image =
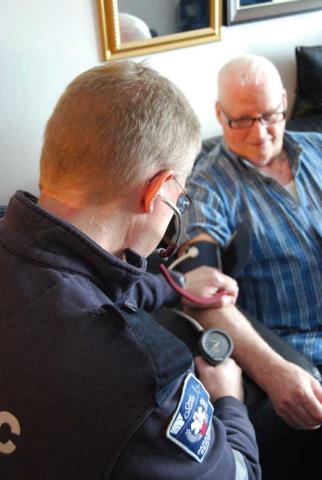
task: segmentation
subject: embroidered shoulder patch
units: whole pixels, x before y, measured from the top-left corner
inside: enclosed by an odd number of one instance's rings
[[[201,383],[194,375],[190,373],[185,380],[181,397],[176,411],[171,420],[165,435],[201,464],[209,447],[211,436],[211,430],[213,407],[209,399],[209,395]]]

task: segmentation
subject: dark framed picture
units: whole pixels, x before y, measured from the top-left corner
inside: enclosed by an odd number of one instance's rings
[[[224,0],[224,25],[228,26],[235,24],[272,18],[281,16],[307,12],[310,11],[322,9],[322,0]]]

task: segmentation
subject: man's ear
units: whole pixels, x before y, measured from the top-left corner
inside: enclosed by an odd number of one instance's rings
[[[221,109],[219,101],[216,101],[215,106],[215,111],[217,120],[221,123],[220,112],[221,114]]]
[[[153,204],[155,197],[162,187],[165,182],[173,178],[174,174],[173,170],[164,170],[159,172],[150,179],[147,185],[144,190],[142,199],[144,211],[146,213],[152,212],[153,208]]]
[[[287,92],[285,88],[283,90],[282,98],[283,106],[284,110],[287,110],[288,104]]]

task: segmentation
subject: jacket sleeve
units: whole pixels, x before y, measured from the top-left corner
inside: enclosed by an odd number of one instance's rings
[[[173,305],[179,301],[180,297],[170,286],[161,274],[154,274],[147,272],[132,288],[131,293],[134,297],[139,307],[147,311],[153,311],[163,306],[169,306]]]
[[[218,419],[225,425],[228,443],[233,451],[236,461],[236,465],[239,470],[240,474],[244,471],[246,466],[247,472],[247,476],[242,476],[236,478],[247,478],[251,479],[260,478],[259,473],[256,438],[254,429],[248,417],[247,409],[245,405],[235,398],[231,397],[224,397],[217,400],[214,404],[214,410]]]
[[[161,406],[155,407],[131,438],[121,453],[110,478],[114,480],[148,480],[152,478],[156,480],[167,480],[172,479],[191,480],[195,479],[202,480],[260,480],[261,474],[254,431],[249,421],[245,406],[236,399],[229,397],[222,398],[214,404],[214,414],[210,415],[208,444],[206,452],[202,458],[194,458],[190,450],[194,445],[199,434],[197,430],[187,428],[190,421],[180,420],[180,407],[188,409],[190,403],[190,396],[183,398],[187,378],[187,374],[183,374],[177,381],[170,394]],[[173,441],[168,434],[169,427],[182,428],[184,433],[182,442]],[[200,413],[200,406],[193,413],[194,422]]]

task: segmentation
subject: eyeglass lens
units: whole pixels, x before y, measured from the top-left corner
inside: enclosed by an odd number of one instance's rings
[[[271,113],[264,114],[259,117],[246,117],[238,119],[228,119],[228,123],[230,127],[234,129],[245,128],[249,128],[257,121],[264,125],[269,125],[280,122],[284,120],[287,112],[275,112]]]
[[[177,200],[177,201],[176,205],[182,215],[187,209],[190,205],[191,203],[188,197],[184,194],[180,194]]]
[[[178,185],[182,192],[178,197],[176,205],[182,215],[186,210],[188,208],[189,208],[192,202],[191,198],[189,196],[185,190],[179,182],[176,177],[173,177],[174,180],[177,185]]]

